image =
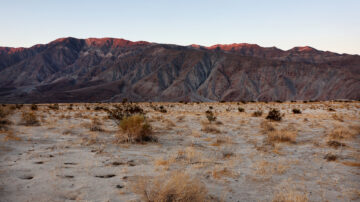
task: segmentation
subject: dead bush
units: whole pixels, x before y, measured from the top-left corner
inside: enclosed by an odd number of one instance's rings
[[[344,147],[347,145],[345,144],[335,140],[331,140],[327,142],[327,145],[331,147],[334,147],[336,149],[339,147]]]
[[[39,120],[37,118],[36,114],[33,112],[23,112],[22,115],[21,122],[23,125],[30,126],[34,126],[39,125]]]
[[[54,103],[56,104],[50,105],[49,104],[48,108],[54,110],[59,110],[59,104],[58,103]]]
[[[302,113],[300,109],[295,108],[291,110],[293,111],[292,112],[295,114],[301,114]]]
[[[201,181],[182,172],[174,172],[169,176],[163,175],[157,176],[151,179],[142,177],[137,183],[131,186],[135,193],[141,195],[143,201],[154,202],[202,202],[207,200],[207,190],[205,186]]]
[[[150,124],[146,121],[144,116],[142,115],[134,115],[122,119],[120,123],[119,124],[119,128],[122,130],[116,136],[116,142],[120,143],[123,142],[128,142],[133,143],[137,142],[156,141],[156,139],[152,134],[152,128]]]

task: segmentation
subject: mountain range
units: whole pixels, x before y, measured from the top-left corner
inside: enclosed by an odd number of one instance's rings
[[[125,98],[132,101],[235,101],[320,100],[347,99],[356,100],[360,99],[360,55],[341,54],[318,50],[311,47],[296,47],[286,51],[273,47],[266,48],[253,44],[246,43],[208,46],[193,45],[185,46],[153,43],[142,41],[134,42],[122,39],[110,38],[96,38],[80,39],[70,37],[58,39],[47,44],[36,45],[29,48],[20,48],[0,47],[0,103],[36,103],[59,102],[117,102]]]

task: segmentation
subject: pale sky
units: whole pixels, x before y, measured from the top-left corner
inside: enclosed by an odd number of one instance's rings
[[[167,43],[183,45],[198,44],[207,46],[216,44],[241,43],[254,43],[266,47],[275,46],[285,50],[298,46],[311,46],[320,50],[327,50],[340,53],[360,54],[360,0],[236,0],[122,0],[0,0],[0,46],[21,47],[29,47],[36,44],[49,42],[58,38],[71,36],[76,38],[105,37],[123,38],[134,41],[141,40],[160,43]]]

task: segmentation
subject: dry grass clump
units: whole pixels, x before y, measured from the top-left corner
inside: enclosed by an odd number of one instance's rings
[[[92,123],[90,125],[90,131],[97,131],[101,132],[105,130],[101,127],[102,125],[102,123],[96,118],[95,117],[92,121]]]
[[[120,143],[123,142],[129,142],[133,143],[137,142],[156,141],[156,139],[152,134],[152,128],[150,124],[146,121],[144,116],[142,115],[134,115],[122,119],[120,123],[119,122],[119,127],[122,131],[116,135],[116,142]]]
[[[215,179],[220,179],[224,177],[234,178],[238,177],[238,174],[229,169],[229,168],[221,166],[215,166],[215,167],[211,172],[212,177]]]
[[[22,124],[28,126],[36,126],[40,124],[40,123],[35,113],[33,112],[24,112],[22,113],[21,122]]]
[[[218,134],[222,132],[215,126],[205,122],[202,122],[202,127],[201,131],[208,133]]]
[[[272,202],[307,202],[308,200],[308,196],[306,193],[302,193],[298,191],[294,190],[284,189],[282,190],[277,192],[274,196],[272,200]]]
[[[265,133],[272,132],[270,131],[275,131],[276,129],[273,123],[270,122],[266,120],[265,120],[261,122],[260,127],[262,128],[262,132]]]
[[[270,162],[263,160],[261,160],[253,164],[254,171],[256,175],[261,175],[261,176],[277,174],[283,174],[288,170],[290,166],[289,167],[288,163],[282,162]]]
[[[332,117],[335,121],[336,120],[340,122],[344,122],[344,120],[343,116],[335,114],[333,114]]]
[[[282,130],[277,130],[271,131],[267,133],[267,140],[270,142],[286,142],[295,143],[296,141],[297,134],[296,131],[293,131],[285,129],[280,129]]]
[[[333,140],[350,139],[355,137],[356,133],[353,131],[349,129],[342,126],[337,126],[333,131],[328,134],[329,139]]]
[[[157,176],[151,179],[146,179],[142,178],[132,187],[135,193],[140,194],[143,201],[154,202],[202,202],[207,200],[207,190],[204,184],[199,180],[185,173],[181,172],[174,172],[168,176],[164,175]]]

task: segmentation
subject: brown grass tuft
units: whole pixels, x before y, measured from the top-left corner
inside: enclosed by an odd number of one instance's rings
[[[272,200],[272,202],[307,202],[308,200],[308,196],[306,193],[302,193],[298,191],[294,190],[283,189],[285,190],[278,191],[275,195]]]
[[[267,133],[267,140],[271,142],[288,142],[295,143],[297,134],[296,131],[292,131],[285,129],[281,129],[283,130],[277,130],[271,131]]]
[[[151,179],[145,179],[142,177],[132,188],[136,194],[140,194],[143,201],[154,202],[170,202],[174,201],[179,202],[201,202],[206,201],[207,197],[207,190],[204,184],[199,180],[195,178],[191,177],[187,174],[182,172],[172,172],[169,176],[163,175],[157,176]]]
[[[354,138],[356,134],[356,133],[349,129],[342,126],[338,126],[340,127],[336,127],[333,131],[329,133],[328,137],[332,140],[349,139]]]

